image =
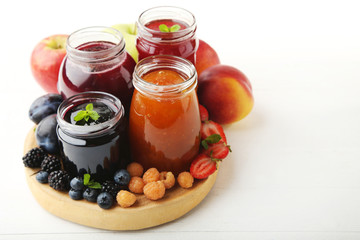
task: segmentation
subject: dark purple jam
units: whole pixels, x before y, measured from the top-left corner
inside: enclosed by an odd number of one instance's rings
[[[90,120],[86,122],[81,123],[74,121],[74,117],[79,111],[84,110],[89,102],[79,104],[72,107],[63,115],[63,119],[74,127],[74,134],[69,130],[64,131],[61,126],[57,129],[63,156],[65,160],[67,168],[73,176],[79,176],[83,177],[83,174],[87,173],[91,174],[93,178],[100,182],[105,180],[112,179],[115,171],[121,168],[125,168],[129,160],[129,149],[127,131],[127,120],[123,115],[113,126],[108,123],[115,116],[118,111],[115,106],[112,106],[100,101],[91,102],[93,105],[93,110],[97,112],[100,116],[97,121]],[[75,130],[79,128],[86,128],[90,134],[77,134]],[[98,132],[99,126],[106,126]]]
[[[84,126],[85,125],[94,125],[102,123],[107,121],[114,117],[115,113],[114,109],[113,109],[107,105],[101,102],[94,102],[93,105],[93,110],[97,112],[98,113],[100,117],[96,120],[91,119],[90,117],[88,121],[85,121],[85,118],[80,121],[75,121],[74,119],[77,114],[81,111],[86,110],[86,106],[90,103],[86,103],[80,104],[74,107],[69,111],[66,113],[64,119],[71,124]]]

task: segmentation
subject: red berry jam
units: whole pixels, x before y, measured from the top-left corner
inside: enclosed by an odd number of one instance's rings
[[[129,160],[129,148],[127,132],[127,120],[124,116],[124,110],[119,100],[115,96],[101,92],[85,92],[73,96],[67,99],[60,105],[57,116],[58,125],[57,132],[60,144],[61,153],[63,156],[71,174],[75,176],[82,176],[86,173],[91,174],[93,178],[99,181],[103,181],[107,179],[111,179],[115,171],[120,168],[125,168]],[[98,112],[99,118],[95,121],[90,118],[87,122],[83,119],[75,122],[74,117],[81,111],[86,110],[86,106],[91,103],[94,106],[92,110]]]
[[[110,93],[119,98],[127,111],[129,108],[133,91],[132,80],[132,74],[136,63],[132,58],[125,50],[125,43],[120,33],[113,29],[109,28],[86,28],[78,31],[70,35],[67,44],[67,55],[64,59],[59,75],[58,88],[59,93],[65,98],[69,97],[76,94],[87,91],[101,91]]]
[[[196,31],[196,22],[194,16],[189,12],[183,9],[174,7],[159,7],[150,9],[141,14],[138,21],[138,33],[136,47],[139,53],[139,60],[140,60],[149,56],[158,55],[172,55],[184,58],[195,64],[195,56],[198,46],[198,40],[195,35]],[[159,27],[163,24],[170,28],[175,25],[179,25],[180,28],[173,32],[162,32]]]

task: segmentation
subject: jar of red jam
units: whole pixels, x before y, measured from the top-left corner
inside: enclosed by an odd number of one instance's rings
[[[68,37],[66,45],[67,54],[63,61],[62,65],[59,72],[58,89],[59,93],[65,98],[69,97],[76,94],[87,91],[101,91],[110,93],[119,98],[127,111],[129,108],[133,90],[132,81],[132,74],[136,63],[132,58],[125,50],[125,41],[121,33],[115,29],[107,27],[89,27],[77,31],[73,33]]]
[[[127,132],[127,119],[124,115],[124,109],[119,99],[110,94],[102,92],[91,91],[78,94],[67,99],[59,106],[57,114],[57,123],[58,121],[57,133],[60,144],[61,153],[70,172],[74,175],[82,176],[86,173],[90,174],[96,179],[101,181],[111,178],[117,169],[126,167],[130,157]],[[89,118],[88,120],[76,118],[80,111],[88,111],[89,105],[99,116],[96,120]]]
[[[192,160],[197,154],[199,150],[200,140],[200,130],[201,124],[198,99],[195,89],[197,85],[197,76],[195,68],[192,63],[187,60],[173,56],[166,55],[162,56],[154,56],[143,59],[137,65],[134,72],[133,83],[135,88],[130,109],[129,128],[129,136],[132,156],[133,160],[142,164],[145,169],[155,167],[161,171],[170,171],[177,173],[184,171],[188,171]]]
[[[184,58],[195,64],[195,56],[199,43],[196,37],[196,31],[197,27],[196,20],[193,14],[184,9],[176,7],[156,7],[147,10],[141,14],[137,22],[138,32],[136,46],[139,53],[139,60],[149,56],[158,55],[172,55]]]

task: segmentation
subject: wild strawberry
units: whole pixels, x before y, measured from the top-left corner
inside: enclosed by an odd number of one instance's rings
[[[203,105],[199,104],[200,116],[202,122],[207,121],[209,119],[209,115],[207,110]]]
[[[201,135],[201,139],[203,140],[210,136],[214,134],[219,134],[221,137],[222,138],[218,141],[221,142],[225,142],[223,143],[227,144],[227,142],[225,134],[223,129],[221,125],[217,123],[210,120],[202,123],[201,128],[201,132],[200,130]]]
[[[193,177],[197,179],[202,179],[206,178],[216,171],[217,167],[217,163],[220,159],[211,158],[205,154],[201,153],[195,158],[191,164],[190,168],[190,172]]]
[[[203,153],[212,158],[221,159],[227,158],[226,157],[231,150],[230,146],[225,144],[226,143],[220,142],[218,143],[213,144],[203,151]]]

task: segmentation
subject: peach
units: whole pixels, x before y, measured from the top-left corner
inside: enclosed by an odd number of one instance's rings
[[[198,75],[198,76],[206,69],[211,66],[215,65],[220,64],[220,61],[218,56],[215,50],[208,44],[204,41],[203,40],[199,40],[199,45],[198,49],[196,53],[196,60],[195,65]]]
[[[200,104],[204,105],[208,109],[210,119],[220,124],[229,124],[240,120],[250,113],[253,107],[254,101],[251,84],[247,78],[242,72],[235,68],[227,65],[216,65],[205,69],[199,77],[198,94]]]

